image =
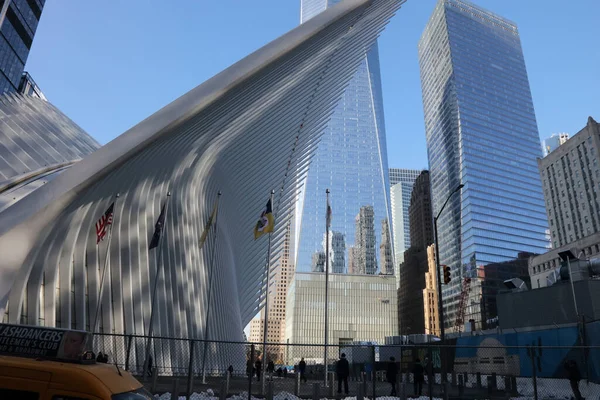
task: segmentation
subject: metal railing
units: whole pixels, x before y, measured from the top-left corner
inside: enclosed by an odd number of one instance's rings
[[[345,395],[345,386],[336,372],[337,362],[343,352],[350,366],[347,372],[348,393],[359,398],[389,396],[393,393],[401,398],[423,395],[432,398],[461,398],[465,399],[504,398],[544,399],[549,398],[598,398],[600,394],[600,347],[588,346],[506,346],[497,341],[484,341],[478,346],[444,346],[434,343],[419,345],[332,345],[328,346],[326,368],[323,362],[325,346],[308,344],[267,344],[265,358],[262,343],[211,341],[157,337],[152,338],[150,371],[144,376],[145,347],[148,337],[132,335],[94,334],[93,351],[108,354],[109,363],[115,363],[139,378],[152,393],[177,392],[180,396],[203,392],[224,398],[235,395],[271,398],[279,392],[304,398],[335,397],[339,391]],[[329,387],[323,387],[325,368],[330,374]],[[441,379],[442,363],[446,363],[447,379]],[[267,361],[267,377],[262,376],[262,363]],[[268,379],[264,394],[262,379]],[[299,367],[302,358],[306,364],[305,369]],[[388,376],[389,371],[396,372],[394,377]],[[395,367],[389,367],[393,356]]]

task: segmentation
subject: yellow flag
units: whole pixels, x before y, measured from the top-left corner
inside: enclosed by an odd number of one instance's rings
[[[254,236],[255,240],[264,234],[267,233],[273,232],[274,226],[274,218],[272,212],[272,204],[270,198],[258,221],[254,229]]]

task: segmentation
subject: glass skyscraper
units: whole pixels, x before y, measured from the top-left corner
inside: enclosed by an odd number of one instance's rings
[[[569,139],[569,133],[557,133],[543,140],[543,155],[544,157],[555,150],[563,144]]]
[[[419,55],[434,216],[449,195],[461,182],[466,186],[452,197],[438,222],[440,255],[440,263],[450,266],[453,280],[443,288],[445,327],[455,326],[463,278],[472,277],[474,289],[485,279],[483,265],[516,259],[519,252],[544,253],[548,245],[547,220],[536,158],[542,156],[538,131],[518,29],[514,23],[465,1],[455,0],[439,0],[419,42]],[[480,301],[469,298],[468,307]],[[479,313],[467,311],[470,316]]]
[[[15,92],[18,90],[24,69],[45,1],[46,0],[0,0],[0,94],[7,92]]]
[[[379,247],[382,242],[382,226],[390,226],[389,178],[378,50],[376,43],[366,55],[345,91],[326,128],[309,168],[304,189],[299,230],[296,267],[298,271],[310,271],[313,255],[325,250],[323,243],[326,207],[325,192],[328,187],[331,192],[332,222],[331,229],[338,241],[338,246],[345,249],[345,266],[342,272],[347,272],[349,261],[365,260],[365,257],[350,257],[355,250],[356,219],[363,207],[372,207],[375,242],[373,248],[376,265],[371,260],[368,265],[356,265],[356,270],[375,273],[380,270],[381,264]],[[340,1],[338,0],[301,0],[301,24]],[[336,272],[340,272],[340,267],[336,266]]]
[[[404,251],[410,247],[409,207],[413,187],[416,179],[420,174],[422,170],[402,169],[391,168],[389,171],[391,190],[391,206],[393,234],[393,240],[396,263],[394,269],[398,281],[399,279],[399,264],[403,262]]]

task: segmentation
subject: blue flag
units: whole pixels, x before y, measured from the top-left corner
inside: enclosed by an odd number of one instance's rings
[[[164,226],[165,214],[165,208],[166,202],[162,207],[161,212],[157,221],[155,225],[155,229],[149,246],[149,250],[150,250],[157,247],[159,243],[161,234]]]

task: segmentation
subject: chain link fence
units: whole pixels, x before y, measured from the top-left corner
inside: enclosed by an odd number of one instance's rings
[[[290,400],[295,396],[303,398],[334,398],[340,394],[361,398],[371,398],[384,396],[477,399],[563,399],[600,398],[600,348],[594,347],[505,346],[497,342],[473,347],[432,344],[418,345],[329,345],[326,355],[324,345],[288,344],[266,344],[266,358],[262,343],[224,342],[155,337],[151,341],[146,337],[130,335],[95,334],[93,342],[93,350],[108,355],[109,361],[137,376],[153,393],[177,392],[180,396],[205,392],[221,398],[237,395],[272,398],[275,394],[283,394]],[[349,365],[340,377],[338,363],[343,353]],[[145,358],[149,347],[151,358]]]

